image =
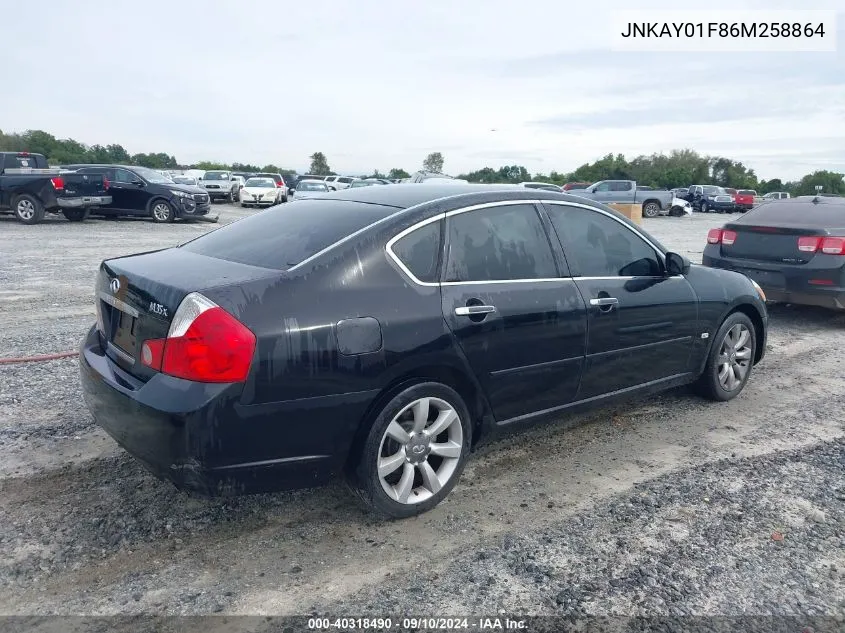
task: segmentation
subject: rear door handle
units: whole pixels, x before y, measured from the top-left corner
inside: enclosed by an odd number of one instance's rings
[[[468,306],[464,306],[455,308],[455,316],[471,316],[491,313],[496,311],[495,306],[489,305],[472,305]]]
[[[603,307],[612,306],[618,304],[618,299],[611,297],[602,297],[590,299],[590,305],[595,306]]]

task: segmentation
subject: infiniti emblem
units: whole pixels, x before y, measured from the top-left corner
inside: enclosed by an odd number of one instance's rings
[[[426,447],[423,445],[416,445],[411,448],[412,452],[416,454],[420,454],[424,452]]]
[[[110,283],[110,288],[113,293],[117,293],[119,290],[121,286],[120,281],[118,278],[113,278]]]

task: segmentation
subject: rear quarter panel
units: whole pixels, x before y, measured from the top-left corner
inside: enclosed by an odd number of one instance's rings
[[[207,294],[214,301],[241,319],[257,336],[257,349],[252,372],[242,392],[239,412],[248,425],[238,431],[254,437],[257,444],[267,446],[269,460],[279,454],[271,448],[283,441],[294,454],[331,453],[340,465],[376,397],[390,385],[424,367],[463,366],[442,315],[439,287],[424,287],[410,283],[385,255],[386,235],[376,235],[364,242],[337,249],[329,261],[247,284],[216,289]],[[367,317],[362,345],[372,345],[372,318],[380,325],[381,345],[363,353],[342,353],[338,344],[337,329],[338,321]],[[390,231],[391,236],[405,227],[399,225]]]

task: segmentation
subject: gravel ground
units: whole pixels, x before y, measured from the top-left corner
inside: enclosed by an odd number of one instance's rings
[[[772,306],[768,354],[739,398],[725,405],[701,401],[683,389],[533,430],[479,450],[450,498],[430,513],[407,521],[380,523],[358,508],[341,484],[316,490],[213,501],[194,499],[155,479],[94,425],[81,400],[74,359],[0,366],[0,614],[157,614],[161,615],[330,613],[342,615],[456,614],[657,615],[788,615],[845,617],[845,442],[845,387],[841,351],[845,317],[810,307]],[[0,324],[0,358],[73,350],[93,319],[92,286],[96,268],[102,258],[170,246],[217,226],[210,224],[157,225],[137,220],[97,220],[75,225],[58,218],[30,228],[0,217]],[[699,260],[707,230],[725,221],[725,216],[646,219],[644,226],[668,246]],[[220,204],[221,224],[253,213]]]

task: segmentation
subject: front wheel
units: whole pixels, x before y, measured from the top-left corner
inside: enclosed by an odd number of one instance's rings
[[[85,220],[89,217],[90,209],[86,208],[84,209],[66,209],[62,211],[67,220],[74,222],[80,222]]]
[[[471,446],[471,428],[469,412],[461,397],[451,388],[440,383],[426,382],[409,387],[390,400],[376,417],[365,442],[353,483],[366,505],[379,514],[394,519],[410,517],[432,509],[444,499],[456,484],[465,465]]]
[[[706,213],[709,211],[708,206],[706,202],[702,202],[700,206],[700,210],[702,213]]]
[[[649,201],[643,205],[643,216],[647,218],[653,218],[659,216],[660,212],[660,207],[659,203],[653,201]]]
[[[714,338],[705,367],[695,386],[700,395],[716,401],[727,401],[733,399],[742,391],[748,380],[753,366],[756,349],[755,328],[749,317],[742,312],[735,312],[727,317],[718,330]]]
[[[175,212],[172,206],[167,202],[163,200],[158,200],[153,203],[151,214],[154,222],[161,223],[173,222],[175,219]]]

